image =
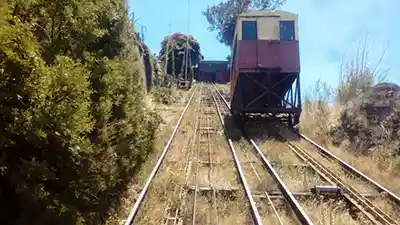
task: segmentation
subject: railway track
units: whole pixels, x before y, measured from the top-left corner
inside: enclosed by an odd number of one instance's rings
[[[195,89],[191,95],[185,107],[182,111],[180,116],[177,122],[169,139],[161,153],[157,161],[150,174],[143,187],[140,191],[138,197],[137,195],[136,200],[127,218],[124,222],[125,225],[129,225],[134,224],[135,219],[139,211],[139,208],[143,202],[152,182],[154,182],[153,181],[165,158],[167,153],[168,152],[182,122],[184,116],[192,102],[197,90]]]
[[[256,177],[260,185],[265,174],[260,174],[260,167],[261,163],[254,159],[250,159],[249,151],[245,151],[245,147],[233,143],[226,127],[224,115],[225,117],[229,111],[222,107],[221,100],[212,89],[208,86],[193,94],[179,119],[171,136],[145,184],[141,190],[125,224],[137,224],[144,220],[152,219],[151,224],[263,224],[267,221],[271,221],[271,217],[277,222],[273,224],[285,224],[278,211],[283,211],[274,207],[274,200],[281,201],[281,193],[270,194],[264,190],[258,190],[247,181],[245,176]],[[191,104],[196,93],[198,95],[197,108],[196,112],[197,116],[193,131],[188,136],[190,140],[180,152],[187,152],[179,160],[175,160],[174,164],[181,164],[173,168],[183,171],[184,177],[180,183],[169,181],[174,184],[167,190],[173,194],[164,194],[171,197],[164,198],[164,216],[160,219],[151,218],[154,213],[146,216],[146,212],[151,210],[151,203],[139,213],[140,206],[144,204],[146,195],[157,178],[156,174],[159,169],[163,175],[167,167],[162,162],[171,163],[173,157],[164,161],[164,158],[168,158],[167,154],[174,141],[175,136],[180,134],[179,127],[184,116]],[[282,196],[294,205],[297,210],[296,214],[301,213],[304,224],[312,224],[301,210],[293,195],[288,192]],[[213,151],[218,143],[218,137],[225,141],[225,146]],[[230,151],[230,157],[221,157],[224,151]],[[232,170],[230,174],[226,173],[228,166]],[[226,170],[218,175],[217,170]],[[280,185],[285,190],[284,184],[280,181]],[[222,131],[225,135],[212,135],[221,133]],[[289,221],[291,225],[296,221]],[[259,211],[263,211],[262,216]]]
[[[250,164],[252,170],[254,174],[248,174],[248,175],[257,177],[257,180],[262,184],[262,180],[258,174],[254,164],[262,164],[262,170],[266,170],[275,183],[278,187],[281,193],[273,193],[278,196],[282,195],[282,198],[285,199],[290,206],[291,209],[301,224],[312,224],[311,220],[307,216],[294,196],[287,187],[278,175],[274,168],[261,151],[254,141],[249,140],[250,148],[254,148],[254,152],[246,151],[245,155],[245,159],[241,161],[247,160]],[[228,104],[223,97],[219,91],[215,88],[215,94],[217,97],[214,96],[216,100],[218,109],[221,115],[220,116],[222,119],[222,115],[229,116],[230,114],[230,109]],[[262,190],[255,190],[259,193],[262,193],[263,197],[267,199],[270,207],[272,208],[278,223],[275,224],[283,224],[281,217],[274,206],[274,203],[270,200],[273,198],[266,189]],[[252,196],[251,191],[252,190],[248,190],[248,196]],[[254,154],[253,159],[250,159],[250,154]],[[241,163],[238,161],[239,165]]]
[[[320,157],[314,156],[317,154],[327,154],[332,157],[335,155],[329,155],[327,150],[323,151],[313,151],[313,148],[317,147],[314,142],[310,142],[313,146],[305,147],[290,140],[283,132],[278,133],[282,139],[287,142],[288,146],[293,152],[297,156],[305,163],[306,163],[335,190],[341,190],[337,193],[353,205],[374,224],[399,224],[400,218],[398,215],[391,215],[397,218],[393,218],[385,212],[373,202],[373,198],[389,198],[395,202],[395,204],[399,204],[398,197],[361,173],[349,164],[338,164],[336,170],[334,168],[335,165],[332,166],[332,158],[327,158],[327,155],[319,155]],[[354,179],[356,177],[361,177],[365,178],[364,180]],[[355,180],[359,185],[353,185]],[[345,173],[342,172],[341,169],[345,169]],[[336,157],[340,162],[344,162]],[[317,149],[321,150],[320,145]],[[330,167],[326,165],[331,165]]]
[[[373,224],[399,224],[400,216],[398,215],[400,203],[400,198],[370,178],[328,151],[328,150],[320,146],[304,135],[290,129],[283,125],[279,125],[274,129],[278,130],[277,135],[302,162],[305,167],[314,171],[328,185],[320,186],[316,184],[314,188],[314,193],[306,194],[302,196],[310,196],[315,195],[315,191],[327,192],[336,195],[337,198],[343,198],[354,206]],[[387,210],[383,210],[372,200],[378,198],[383,199],[391,205],[397,206],[397,210],[388,213]],[[263,158],[263,154],[250,137],[249,140],[257,153]],[[299,143],[291,140],[297,136],[304,140]],[[225,99],[217,90],[220,97],[224,102],[227,108],[229,107]],[[353,186],[356,179],[353,178],[357,178],[358,185]],[[371,191],[365,194],[365,190]]]
[[[325,195],[334,193],[337,198],[344,198],[362,212],[371,223],[378,224],[397,224],[398,218],[390,215],[376,206],[370,198],[385,197],[397,204],[399,198],[383,187],[313,142],[303,135],[294,133],[287,128],[282,126],[278,128],[280,137],[302,163],[298,164],[284,165],[288,167],[305,168],[312,170],[330,186],[315,186],[314,191],[294,191],[282,180],[281,172],[276,170],[277,160],[270,161],[270,155],[266,158],[264,149],[260,148],[252,138],[238,140],[247,131],[238,129],[229,119],[230,115],[229,106],[224,97],[215,87],[200,84],[196,86],[157,162],[140,192],[124,225],[137,224],[245,224],[314,224],[302,206],[301,198],[313,198],[319,194]],[[362,193],[348,183],[345,178],[337,174],[320,159],[316,157],[319,153],[324,160],[329,160],[351,171],[368,184],[370,189],[377,190],[378,194],[370,194]],[[185,123],[191,124],[185,129],[179,128],[189,110],[196,118],[187,117]],[[298,135],[306,141],[300,143],[292,141],[291,135]],[[156,206],[145,202],[156,199],[163,204]],[[152,196],[151,188],[158,189],[160,196]],[[170,174],[163,181],[157,181],[163,174]],[[156,208],[162,215],[157,218],[153,212]],[[180,143],[182,147],[178,150],[176,141]]]
[[[210,89],[201,85],[192,95],[181,115],[170,138],[137,198],[128,217],[125,221],[125,225],[132,224],[251,224],[254,219],[257,224],[261,224],[260,219],[257,223],[257,216],[251,217],[244,196],[243,187],[238,183],[239,178],[234,166],[236,162],[229,151],[228,144],[221,133],[223,129],[218,116],[218,112]],[[148,202],[157,198],[162,204],[163,217],[157,216],[153,212],[156,205]],[[186,120],[192,119],[190,128],[182,129],[181,123]],[[196,116],[195,120],[189,117],[185,118],[189,107]],[[184,147],[180,150],[175,149],[177,142],[185,141]],[[148,190],[153,189],[163,189],[158,191],[162,195],[154,197],[154,192]],[[161,184],[158,180],[163,176],[167,177]],[[168,182],[172,183],[166,188],[156,186],[164,186]],[[185,140],[182,140],[182,133],[186,133]],[[258,215],[257,208],[252,215]],[[172,170],[169,164],[173,164]],[[170,172],[170,176],[164,176]]]

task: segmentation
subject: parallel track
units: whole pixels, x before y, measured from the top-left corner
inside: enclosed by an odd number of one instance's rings
[[[148,190],[164,160],[179,128],[180,124],[196,93],[200,90],[199,108],[193,135],[195,141],[191,142],[190,152],[186,156],[186,162],[182,162],[186,176],[185,184],[181,185],[175,192],[179,199],[178,203],[171,204],[167,207],[164,225],[200,224],[201,218],[197,219],[198,204],[210,204],[211,218],[208,223],[218,224],[217,195],[218,189],[211,176],[214,167],[213,156],[213,150],[211,146],[211,133],[216,131],[211,131],[209,116],[206,108],[210,109],[214,105],[232,156],[233,161],[245,195],[248,202],[252,223],[256,225],[264,224],[257,206],[255,198],[260,199],[254,195],[255,190],[251,190],[242,167],[234,142],[230,138],[225,122],[224,117],[230,114],[230,108],[228,103],[216,87],[206,88],[204,92],[196,85],[185,107],[180,116],[168,141],[138,196],[124,225],[133,225],[141,204],[144,200]],[[339,185],[344,191],[343,196],[360,210],[373,224],[387,224],[394,225],[398,223],[373,204],[370,200],[353,188],[316,158],[305,149],[290,140],[283,133],[279,135],[285,140],[292,151],[323,178],[332,185]],[[302,193],[292,193],[280,177],[253,139],[247,137],[243,129],[243,134],[252,147],[252,151],[278,186],[281,195],[290,207],[299,222],[304,225],[313,223],[300,205],[295,196],[302,196]],[[399,206],[400,198],[388,190],[337,157],[302,134],[296,133],[302,138],[313,145],[321,154],[340,165],[347,170],[372,186],[380,192],[385,194]],[[207,160],[209,188],[199,186],[198,181],[199,165],[206,162],[200,162],[200,146],[206,147],[208,156]],[[277,197],[277,193],[273,193],[265,190],[256,190],[266,198],[280,224],[284,224],[281,219],[271,199]],[[211,193],[211,198],[208,203],[198,203],[198,193],[205,191]],[[259,182],[263,180],[257,172],[246,151],[245,156]],[[194,186],[188,189],[189,174],[194,173]],[[188,201],[188,190],[193,190],[192,205],[185,205]],[[201,141],[201,136],[206,135],[206,140]],[[193,166],[195,171],[190,171]]]
[[[309,164],[321,177],[332,185],[338,185],[344,192],[344,197],[361,211],[369,220],[375,224],[388,224],[393,225],[397,224],[395,220],[391,218],[381,210],[377,207],[368,199],[359,192],[354,188],[353,188],[337,175],[322,163],[314,158],[314,157],[301,147],[290,141],[287,142],[291,150],[300,158],[305,162]]]
[[[392,192],[375,181],[349,164],[342,160],[338,157],[332,153],[330,152],[325,148],[319,145],[313,141],[309,138],[299,132],[293,131],[294,133],[298,135],[318,149],[319,153],[322,154],[332,160],[339,164],[350,173],[362,179],[366,182],[367,182],[376,188],[376,189],[385,194],[394,202],[398,205],[400,205],[400,197],[396,195]]]
[[[237,155],[232,141],[229,137],[229,135],[224,122],[223,116],[219,107],[218,106],[218,102],[213,93],[213,98],[217,108],[220,121],[224,129],[224,132],[228,142],[229,146],[230,149],[234,158],[235,164],[238,171],[239,176],[245,191],[246,196],[250,204],[250,208],[254,224],[259,225],[263,224],[261,218],[254,200],[249,187],[242,168]]]
[[[384,224],[393,225],[400,224],[396,220],[392,218],[375,205],[373,202],[350,185],[343,179],[314,157],[305,149],[290,140],[282,132],[278,135],[287,143],[289,147],[301,160],[309,165],[322,178],[333,186],[338,185],[343,191],[343,197],[355,206],[374,224]],[[400,206],[400,197],[396,196],[395,194],[373,180],[336,156],[304,135],[288,128],[286,125],[282,125],[287,129],[305,140],[318,150],[317,152],[326,158],[337,163],[338,164],[349,173],[363,180],[366,186],[371,186],[380,192],[381,196],[387,196],[391,201]],[[264,156],[258,148],[253,140],[249,139],[249,140],[253,145],[257,154],[264,159]],[[220,97],[224,101],[226,106],[229,107],[227,102],[219,91],[217,91]],[[290,204],[292,208],[293,209],[292,203]]]
[[[124,223],[124,225],[129,225],[133,224],[133,222],[139,210],[139,208],[143,201],[146,195],[150,185],[152,182],[162,163],[166,155],[177,132],[183,118],[192,101],[193,98],[196,93],[196,89],[195,89],[189,99],[176,124],[172,133],[167,143],[164,148],[155,165],[147,180],[135,202],[127,218]]]
[[[270,162],[269,162],[255,142],[251,139],[248,139],[248,141],[252,146],[255,153],[259,158],[267,170],[270,175],[274,180],[278,186],[283,195],[285,199],[288,203],[295,214],[300,223],[304,225],[309,225],[313,224],[309,217],[306,214],[302,208],[299,203],[279,176],[275,170]],[[227,113],[230,113],[230,107],[228,103],[222,95],[214,85],[214,88],[216,92],[223,103],[222,107],[225,107]]]
[[[378,207],[374,205],[374,203],[354,188],[338,175],[333,172],[321,162],[314,157],[305,149],[293,142],[288,140],[284,134],[280,134],[281,138],[287,141],[289,148],[301,159],[308,164],[326,181],[333,185],[338,185],[344,192],[344,197],[355,206],[374,224],[386,224],[395,225],[400,223],[388,215]],[[399,206],[399,197],[365,175],[356,169],[314,142],[303,134],[293,131],[294,132],[318,149],[320,154],[323,154],[323,156],[335,161],[337,163],[349,173],[358,177],[362,178],[367,186],[372,186],[378,190],[379,190],[381,195],[383,194],[387,196]]]
[[[193,150],[198,143],[198,134],[200,119],[200,115],[197,115],[196,122],[194,126],[194,130],[193,134],[192,139],[193,140],[189,146],[185,146],[186,148],[182,150],[189,149],[188,155],[187,153],[183,171],[185,175],[185,185],[181,185],[178,189],[178,206],[174,206],[174,201],[169,201],[167,206],[165,210],[165,214],[163,222],[164,225],[178,225],[183,223],[183,219],[179,217],[180,210],[183,206],[187,197],[187,191],[184,187],[188,185],[190,174],[192,173],[191,168],[192,170],[192,162],[195,155]],[[201,99],[200,99],[198,104],[201,104]],[[193,202],[193,206],[195,207],[195,202]],[[193,215],[192,220],[195,218]],[[200,90],[200,96],[202,91]]]
[[[202,94],[200,89],[200,94],[199,109],[194,130],[193,137],[196,140],[191,147],[190,152],[187,156],[186,164],[185,162],[186,183],[182,185],[178,192],[179,200],[179,207],[174,207],[168,206],[166,212],[167,212],[163,224],[167,225],[172,224],[176,225],[183,224],[200,224],[196,216],[198,208],[198,193],[205,190],[204,187],[199,187],[198,182],[198,177],[200,161],[200,145],[208,145],[209,163],[208,161],[209,171],[210,191],[212,191],[212,205],[213,211],[211,214],[216,217],[212,224],[218,224],[218,214],[216,208],[216,194],[217,190],[213,186],[210,174],[213,168],[213,163],[211,155],[210,136],[210,132],[208,129],[210,123],[204,109],[206,107],[207,102],[205,102],[206,96]],[[145,201],[145,197],[149,188],[155,177],[157,172],[161,166],[164,159],[173,141],[182,120],[197,91],[193,91],[193,92],[175,127],[169,140],[163,150],[158,160],[135,202],[129,215],[124,224],[129,225],[133,224],[140,208],[140,205]],[[236,151],[231,140],[226,136],[241,183],[249,203],[252,223],[256,225],[263,225],[262,221],[256,205],[245,178],[237,156]],[[195,184],[193,188],[188,185],[189,174],[193,172],[189,170],[194,166],[194,178]],[[222,116],[217,105],[215,105],[222,127],[226,133],[226,130]],[[191,207],[186,204],[189,198],[188,193],[191,189],[194,194]],[[200,135],[203,130],[207,136],[207,140],[206,143],[201,144]],[[211,104],[216,104],[214,95],[212,93],[212,100]],[[183,214],[185,218],[179,218],[179,214]],[[184,208],[185,212],[179,212]],[[194,165],[190,164],[194,161]],[[187,218],[189,214],[191,218]],[[193,153],[196,148],[197,151]]]

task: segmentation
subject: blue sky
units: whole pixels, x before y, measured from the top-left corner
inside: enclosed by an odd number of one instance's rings
[[[388,69],[388,81],[400,83],[400,35],[400,14],[398,10],[400,6],[400,0],[305,0],[287,0],[287,2],[281,9],[299,14],[299,29],[301,70],[301,80],[303,88],[313,85],[319,78],[334,87],[338,84],[340,66],[343,59],[352,52],[360,41],[368,38],[370,54],[369,62],[373,68],[386,48],[385,56],[381,65],[382,69]],[[208,30],[208,24],[205,18],[201,13],[208,5],[218,3],[222,0],[191,0],[190,7],[190,20],[189,22],[188,0],[129,0],[130,9],[134,11],[137,21],[136,28],[139,32],[143,26],[145,41],[153,53],[158,53],[160,49],[160,43],[165,36],[174,32],[191,33],[200,43],[202,54],[209,60],[224,60],[231,50],[217,41],[216,34]],[[171,10],[181,8],[181,12],[177,14],[177,10]]]

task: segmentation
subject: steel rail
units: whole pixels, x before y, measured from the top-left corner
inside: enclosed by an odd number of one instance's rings
[[[267,191],[263,191],[262,193],[264,194],[272,208],[276,217],[279,222],[279,224],[283,225],[283,222],[276,208],[273,203],[271,198]],[[249,156],[248,151],[245,151],[245,156],[247,160],[247,161],[250,165],[255,175],[259,182],[259,184],[262,184],[262,180],[261,180],[260,176],[255,168],[254,164],[252,163],[256,163],[260,161],[252,161]],[[224,103],[220,103],[223,105],[224,107]],[[229,110],[227,114],[230,114]],[[218,102],[220,102],[219,100]]]
[[[253,221],[254,225],[262,225],[263,223],[252,195],[246,179],[245,177],[241,166],[232,141],[229,137],[229,135],[225,125],[225,123],[222,117],[221,112],[216,102],[216,98],[213,92],[212,93],[213,99],[218,112],[218,116],[223,127],[225,136],[228,142],[229,146],[230,149],[234,159],[234,162],[238,171],[239,175],[239,177],[244,188],[245,194],[250,204],[250,208]]]
[[[378,190],[387,194],[389,198],[397,204],[400,205],[400,197],[395,194],[372,179],[363,173],[344,161],[335,155],[325,148],[316,143],[309,138],[299,132],[293,130],[293,132],[308,142],[312,144],[318,149],[320,153],[337,162],[349,172],[355,175],[372,184]]]
[[[196,150],[196,155],[195,174],[194,178],[195,184],[194,197],[193,201],[192,210],[192,225],[195,225],[196,223],[197,196],[198,188],[198,183],[197,179],[198,179],[199,168],[200,148],[200,132],[201,122],[200,124],[201,119],[201,115],[198,115],[200,125],[198,127],[195,131],[197,135],[196,136],[197,141]],[[202,89],[200,92],[200,101],[199,99],[200,112],[203,112],[203,108],[202,106],[203,100]]]
[[[212,208],[214,215],[213,217],[215,221],[214,220],[215,224],[219,224],[218,221],[218,213],[216,199],[216,193],[213,182],[212,181],[212,174],[214,170],[212,154],[211,141],[211,136],[210,132],[207,132],[208,148],[208,153],[209,167],[208,174],[209,184],[211,188],[212,192]],[[208,116],[206,116],[207,126],[207,127],[211,127],[210,124],[210,120]],[[210,107],[210,103],[210,99],[207,99],[208,106]],[[212,102],[211,102],[212,105],[214,103]]]
[[[173,222],[174,225],[178,224],[183,221],[181,220],[183,219],[178,219],[178,215],[180,212],[180,208],[181,210],[184,201],[182,200],[187,197],[186,196],[185,186],[187,186],[188,185],[189,177],[191,173],[192,169],[192,163],[194,156],[194,152],[192,151],[196,145],[196,139],[196,130],[199,126],[199,122],[200,118],[201,117],[197,116],[195,125],[194,126],[194,131],[190,140],[189,138],[190,143],[189,152],[186,158],[184,170],[186,175],[185,178],[185,185],[182,185],[179,192],[179,202],[178,206],[175,210]],[[167,225],[169,221],[168,215],[164,224],[165,225]],[[189,144],[182,149],[182,154],[185,149]],[[200,105],[200,100],[199,98],[198,105]]]
[[[279,176],[271,164],[264,155],[254,141],[250,138],[246,137],[248,141],[253,147],[253,148],[258,156],[261,157],[262,162],[266,168],[269,173],[277,184],[279,189],[280,189],[285,198],[288,202],[291,208],[295,214],[300,223],[304,225],[309,225],[313,224],[311,220],[306,214],[298,202],[290,191]],[[226,101],[225,99],[215,86],[214,87],[216,91],[220,97],[224,102],[226,107],[230,110],[230,106],[229,105]]]
[[[180,125],[183,118],[186,112],[189,107],[192,100],[196,92],[197,88],[197,85],[196,87],[193,91],[193,92],[180,116],[174,129],[167,143],[157,161],[157,162],[148,178],[137,199],[132,208],[128,216],[128,217],[124,223],[124,225],[131,225],[134,219],[138,212],[140,205],[145,197],[147,193],[149,187],[154,178],[162,163],[165,157],[166,153],[167,153],[174,138]]]
[[[185,185],[182,185],[179,192],[179,204],[174,213],[174,219],[173,224],[175,225],[180,222],[179,220],[177,221],[180,210],[184,201],[182,200],[186,197],[185,192],[185,186],[189,185],[188,184],[189,178],[190,173],[191,175],[191,162],[193,159],[194,155],[191,150],[187,155],[184,170],[186,175],[185,178]],[[190,143],[192,144],[191,145],[190,149],[193,149],[196,144],[196,142],[194,141]],[[196,119],[196,122],[194,128],[197,129],[199,121],[198,120],[200,119]],[[193,136],[191,140],[192,140],[196,140],[196,132],[193,132]],[[167,225],[169,220],[168,220],[169,215],[168,215],[164,224],[165,225]]]
[[[283,222],[276,208],[273,203],[271,198],[267,191],[263,191],[263,193],[266,197],[273,210],[276,217],[279,222],[279,224],[283,225]],[[262,180],[261,179],[252,162],[250,160],[250,164],[260,184],[262,184]],[[248,160],[249,158],[247,152],[246,151],[246,156]]]
[[[332,185],[338,184],[345,192],[344,194],[345,198],[353,204],[369,218],[372,223],[379,224],[379,223],[386,224],[397,224],[394,220],[377,207],[369,200],[349,185],[346,184],[346,182],[324,165],[308,153],[302,148],[298,146],[284,137],[283,135],[279,134],[283,139],[287,140],[289,146],[292,151],[302,159],[308,163],[317,173]]]

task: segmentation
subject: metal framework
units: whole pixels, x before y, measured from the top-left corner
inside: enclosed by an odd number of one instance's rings
[[[232,107],[232,112],[234,115],[243,114],[266,114],[270,117],[277,118],[283,121],[288,121],[289,125],[293,126],[298,124],[301,112],[301,102],[300,81],[300,77],[299,73],[293,73],[287,74],[276,72],[266,72],[262,73],[239,73],[231,103]]]

